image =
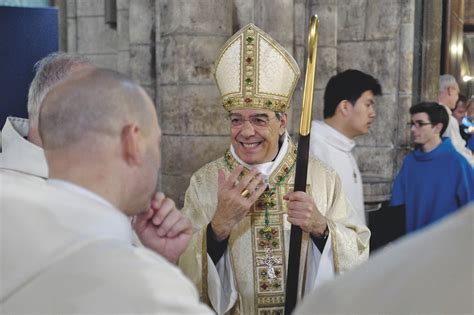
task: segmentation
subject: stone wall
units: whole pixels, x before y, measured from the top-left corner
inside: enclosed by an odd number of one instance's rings
[[[211,75],[211,65],[219,49],[229,36],[251,21],[266,31],[290,51],[296,58],[304,75],[307,52],[307,32],[309,17],[316,12],[319,16],[320,24],[314,110],[314,118],[322,118],[323,96],[324,88],[330,76],[348,68],[357,68],[379,78],[383,88],[383,95],[377,101],[377,119],[369,135],[357,139],[356,155],[362,172],[367,181],[365,188],[366,198],[373,203],[388,199],[392,179],[398,170],[400,158],[404,156],[408,142],[408,109],[412,103],[412,92],[415,0],[177,0],[117,0],[117,24],[115,28],[104,23],[104,0],[67,0],[67,50],[87,56],[100,65],[121,71],[130,75],[143,85],[156,102],[159,119],[163,133],[162,149],[163,161],[160,188],[182,205],[185,191],[192,173],[205,163],[219,157],[229,145],[228,128],[225,122],[225,110],[220,106],[218,92]],[[294,135],[299,125],[303,80],[300,80],[292,102],[289,131]]]
[[[307,22],[311,14],[318,14],[320,21],[317,73],[313,113],[315,118],[322,119],[324,87],[331,76],[346,69],[353,68],[366,72],[379,79],[383,89],[383,95],[378,97],[376,107],[377,118],[369,134],[356,139],[357,145],[355,154],[365,182],[364,189],[366,202],[376,203],[389,199],[392,181],[400,166],[400,161],[406,154],[409,142],[409,131],[406,127],[409,118],[408,109],[412,104],[413,100],[412,84],[413,72],[415,0],[310,0],[306,10],[295,11],[299,16],[294,20]],[[301,36],[296,37],[295,43],[299,50],[305,49],[306,35],[306,26],[299,25],[295,29],[304,31],[305,37],[296,43]],[[298,125],[299,113],[294,111],[294,126]],[[301,58],[303,51],[296,55]]]
[[[118,40],[119,36],[118,32],[105,24],[104,13],[104,0],[67,0],[67,16],[68,40],[67,51],[80,54],[86,56],[99,65],[113,69],[117,69]]]
[[[157,25],[157,33],[160,37],[157,41],[157,86],[158,96],[157,100],[160,123],[163,131],[162,154],[163,158],[161,187],[164,192],[174,198],[180,206],[183,201],[185,190],[189,183],[189,179],[193,172],[206,163],[222,155],[229,143],[223,110],[219,105],[218,91],[213,81],[211,70],[211,65],[218,50],[232,33],[232,1],[206,0],[197,1],[191,6],[189,0],[161,0],[156,14],[160,21]]]
[[[412,104],[412,84],[414,33],[414,1],[408,0],[359,0],[355,1],[337,1],[337,71],[349,68],[357,68],[372,75],[380,80],[384,94],[378,98],[376,106],[377,117],[374,125],[368,136],[363,136],[357,139],[358,145],[355,150],[359,166],[366,182],[365,189],[366,201],[382,201],[389,196],[392,178],[396,175],[399,167],[399,155],[404,156],[409,139],[409,131],[406,127],[409,118],[408,109]]]

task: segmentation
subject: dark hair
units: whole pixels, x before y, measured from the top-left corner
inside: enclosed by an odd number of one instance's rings
[[[382,89],[377,79],[367,74],[357,70],[349,69],[334,76],[330,79],[326,87],[324,97],[324,110],[323,117],[326,118],[333,116],[339,103],[345,99],[354,105],[358,98],[366,91],[371,91],[375,95],[381,95]]]
[[[458,100],[456,102],[455,109],[454,107],[453,111],[457,108],[459,103],[461,102],[464,103],[464,106],[467,106],[467,101],[468,101],[467,97],[463,94],[459,93]]]
[[[442,122],[443,126],[440,135],[444,134],[448,124],[449,120],[449,116],[445,108],[441,105],[435,102],[422,102],[411,107],[409,111],[411,115],[418,113],[426,113],[428,116],[432,124],[435,125]]]

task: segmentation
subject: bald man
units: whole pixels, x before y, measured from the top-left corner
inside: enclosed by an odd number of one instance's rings
[[[160,163],[160,143],[161,133],[153,103],[142,88],[128,78],[116,72],[102,69],[81,70],[53,88],[45,97],[40,114],[40,134],[49,169],[49,179],[46,184],[38,184],[19,177],[10,180],[11,184],[3,188],[1,216],[2,261],[0,294],[2,311],[9,313],[143,313],[210,314],[209,309],[198,302],[197,292],[193,286],[171,262],[175,262],[188,243],[191,236],[191,222],[177,210],[172,201],[160,193],[154,195]],[[150,245],[159,255],[145,248],[132,246],[132,232],[129,219],[135,215],[135,225],[145,245]],[[147,243],[148,235],[153,235],[153,243]]]

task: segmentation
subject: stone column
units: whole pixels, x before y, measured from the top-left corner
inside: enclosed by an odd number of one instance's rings
[[[130,46],[129,13],[129,0],[117,0],[117,26],[118,40],[117,63],[117,70],[127,75],[131,75],[130,66]]]
[[[416,33],[416,64],[417,68],[415,80],[415,91],[416,101],[437,100],[440,70],[441,42],[443,6],[443,1],[439,0],[425,0],[421,1],[416,1]]]
[[[212,77],[211,67],[219,49],[232,34],[232,0],[202,0],[198,1],[182,0],[157,0],[156,4],[157,36],[156,48],[157,68],[157,98],[159,119],[163,134],[162,143],[162,164],[161,189],[175,200],[180,207],[183,203],[185,190],[189,183],[190,176],[203,165],[223,155],[229,144],[229,130],[225,121],[226,113],[221,105],[217,88]]]
[[[304,40],[302,48],[304,52],[304,65],[306,66],[306,61],[308,53],[307,40],[309,23],[309,19],[312,15],[317,14],[320,21],[317,60],[316,81],[314,93],[313,112],[313,119],[323,119],[323,113],[324,101],[323,103],[324,90],[329,79],[337,73],[337,41],[338,37],[337,26],[338,17],[337,4],[337,0],[310,0],[309,5],[309,14],[305,27],[300,26],[304,31],[304,37],[300,40]],[[303,76],[307,69],[303,68]],[[297,30],[297,34],[302,32]]]
[[[406,155],[410,150],[410,129],[406,126],[410,120],[409,109],[413,104],[417,102],[416,98],[415,79],[417,71],[414,71],[415,59],[414,60],[416,43],[415,38],[416,29],[415,22],[415,14],[416,10],[415,5],[415,1],[411,0],[402,0],[402,9],[400,33],[400,46],[399,53],[400,57],[399,72],[400,80],[399,78],[398,113],[396,129],[395,158],[393,178],[397,174],[403,160]],[[439,66],[439,58],[437,63]]]
[[[60,1],[56,3],[53,4],[58,8],[59,22],[59,50],[62,51],[67,51],[68,49],[68,31],[67,27],[69,19],[68,15],[67,6],[67,2],[65,1]]]
[[[79,0],[70,8],[75,8],[75,30],[70,31],[75,33],[75,37],[71,36],[71,40],[76,39],[76,42],[69,45],[76,52],[87,57],[99,66],[116,70],[117,68],[117,46],[118,38],[116,29],[112,28],[105,23],[104,14],[104,0]],[[73,4],[71,0],[67,7],[69,8],[69,4]],[[68,26],[72,26],[72,23],[68,23]]]
[[[76,53],[77,51],[77,28],[76,5],[76,0],[68,0],[66,5],[66,9],[67,13],[66,12],[67,20],[67,47],[65,51],[69,52],[70,53]]]
[[[129,69],[131,77],[139,83],[147,92],[154,101],[155,99],[156,85],[155,78],[156,80],[155,50],[156,46],[155,39],[155,0],[135,0],[129,2],[129,20],[133,22],[129,24]],[[126,52],[123,53],[125,60],[127,57]]]

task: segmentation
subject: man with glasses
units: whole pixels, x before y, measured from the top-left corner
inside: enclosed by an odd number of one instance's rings
[[[406,228],[408,233],[422,228],[457,210],[464,205],[474,200],[474,170],[467,160],[454,148],[450,138],[440,136],[445,132],[449,117],[443,106],[432,102],[424,102],[410,108],[411,119],[410,126],[415,150],[406,156],[401,169],[394,183],[391,201],[391,206],[404,206],[406,215]]]
[[[301,278],[299,292],[307,292],[321,283],[367,259],[370,233],[357,217],[343,195],[340,180],[336,173],[318,160],[310,159],[306,192],[292,192],[295,174],[296,147],[286,130],[288,119],[286,111],[300,74],[296,61],[277,43],[268,35],[250,23],[232,36],[221,50],[215,63],[214,74],[228,117],[231,139],[230,147],[221,158],[205,165],[192,176],[185,198],[184,212],[193,222],[195,231],[189,247],[180,259],[180,265],[185,273],[194,281],[200,292],[202,300],[206,302],[219,314],[283,314],[285,296],[290,224],[299,225],[303,230]]]
[[[466,142],[462,139],[459,128],[459,125],[454,116],[452,116],[452,111],[456,106],[459,96],[460,91],[459,86],[456,80],[452,75],[445,74],[440,76],[439,81],[439,86],[438,103],[444,107],[449,117],[448,126],[447,124],[446,130],[442,136],[450,138],[453,145],[459,153],[461,153],[474,167],[474,157],[471,151],[466,148]]]

